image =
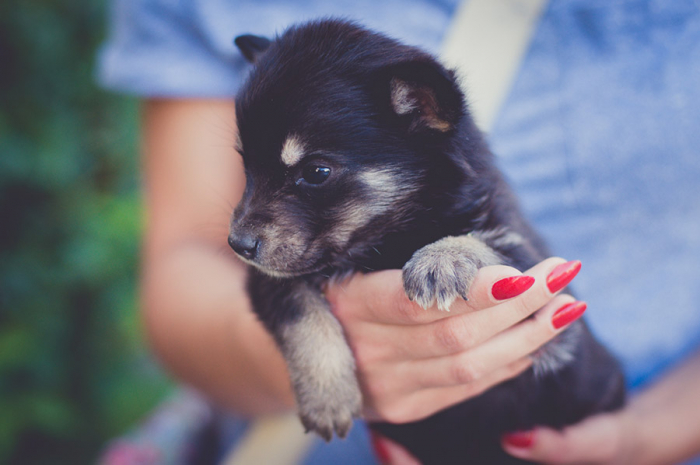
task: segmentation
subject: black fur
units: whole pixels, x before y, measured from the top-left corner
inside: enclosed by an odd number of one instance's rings
[[[524,271],[551,254],[524,219],[511,192],[498,170],[482,135],[474,124],[453,73],[426,53],[344,21],[325,20],[291,28],[275,40],[246,54],[256,65],[237,98],[236,110],[247,182],[244,197],[234,213],[231,226],[231,245],[249,244],[243,256],[251,265],[250,294],[256,313],[276,339],[288,361],[304,424],[329,439],[334,432],[344,436],[347,426],[337,408],[321,409],[308,403],[310,398],[330,403],[357,402],[345,389],[316,392],[316,377],[326,376],[306,367],[329,360],[311,360],[292,354],[289,341],[299,341],[304,331],[288,329],[313,318],[303,302],[323,307],[325,301],[309,300],[310,294],[318,293],[329,278],[382,269],[403,268],[416,251],[447,236],[460,236],[473,232],[492,232],[484,242],[503,262]],[[619,366],[579,320],[549,345],[567,337],[575,340],[575,360],[562,368],[536,377],[532,370],[471,400],[417,422],[402,425],[374,424],[375,429],[406,446],[422,463],[524,464],[504,453],[499,444],[503,432],[527,429],[538,424],[559,427],[576,422],[589,415],[621,407],[624,399],[624,385]],[[292,136],[295,150],[305,152],[300,163],[285,164],[280,156]],[[318,185],[307,182],[309,169],[330,169],[329,179]],[[523,239],[520,244],[498,242],[498,234],[514,233]],[[351,415],[359,414],[359,405],[351,405]],[[346,344],[330,337],[328,344]],[[351,361],[345,373],[355,369]]]
[[[257,59],[270,45],[270,40],[263,37],[251,35],[243,35],[235,38],[234,42],[244,56],[249,62],[254,63]]]

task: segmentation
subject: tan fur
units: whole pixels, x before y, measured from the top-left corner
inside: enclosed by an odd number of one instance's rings
[[[361,392],[355,374],[355,364],[353,355],[345,340],[341,326],[330,311],[327,302],[316,290],[300,285],[296,290],[295,298],[303,313],[300,317],[282,329],[281,334],[283,353],[287,362],[302,421],[306,426],[319,432],[326,440],[330,440],[334,429],[340,437],[344,437],[351,427],[353,417],[359,416],[362,400]]]
[[[395,112],[399,115],[407,115],[417,110],[416,122],[421,122],[425,125],[441,132],[447,132],[452,128],[451,124],[442,118],[439,113],[439,105],[436,97],[434,93],[430,88],[418,85],[408,83],[398,78],[393,78],[390,83],[391,89],[391,101]]]
[[[280,157],[284,164],[291,167],[297,164],[304,156],[306,148],[304,143],[296,135],[290,135],[284,142]]]

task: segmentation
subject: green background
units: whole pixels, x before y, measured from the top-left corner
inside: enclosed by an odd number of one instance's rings
[[[171,388],[144,348],[138,313],[137,274],[142,213],[138,188],[138,106],[135,100],[101,91],[94,83],[95,53],[105,35],[106,5],[103,1],[0,0],[0,464],[92,464],[107,439],[127,430]]]

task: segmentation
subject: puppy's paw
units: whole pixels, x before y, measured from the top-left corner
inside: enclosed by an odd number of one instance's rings
[[[299,399],[299,416],[307,432],[314,431],[327,441],[331,440],[334,432],[341,438],[345,438],[351,428],[354,418],[360,416],[361,406],[361,394],[358,385],[354,382],[352,386],[345,386],[341,389],[332,389],[322,392],[317,392],[315,396],[310,396],[304,399]]]
[[[437,307],[442,310],[447,310],[457,297],[461,297],[466,300],[469,289],[479,268],[488,264],[494,264],[499,262],[497,254],[491,249],[480,241],[470,236],[446,237],[445,238],[419,249],[406,264],[403,269],[403,278],[404,286],[407,296],[422,307],[427,309],[437,302]]]

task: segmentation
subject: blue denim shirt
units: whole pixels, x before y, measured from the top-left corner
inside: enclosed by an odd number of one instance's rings
[[[323,0],[114,0],[112,4],[110,36],[99,54],[98,78],[102,85],[111,89],[143,96],[202,97],[234,96],[250,68],[232,42],[235,36],[248,33],[270,37],[282,32],[291,24],[327,16],[341,17],[358,21],[366,26],[435,52],[439,50],[440,40],[458,0],[347,0],[343,1]]]
[[[538,29],[509,98],[490,137],[493,147],[522,201],[524,209],[556,253],[570,259],[580,259],[585,265],[573,285],[578,294],[589,303],[588,319],[595,333],[621,358],[631,386],[643,384],[700,345],[700,205],[700,39],[700,11],[697,1],[553,1]]]
[[[526,213],[559,256],[583,261],[583,268],[572,287],[589,304],[587,317],[595,333],[621,360],[632,388],[644,385],[700,346],[700,55],[700,6],[694,0],[552,0],[543,16],[512,89],[489,138],[502,167],[519,196]],[[100,55],[98,74],[103,86],[143,96],[197,97],[233,96],[249,68],[232,44],[232,38],[244,32],[272,36],[291,23],[327,15],[344,16],[408,42],[436,52],[457,0],[355,1],[302,0],[291,2],[256,0],[118,0],[113,3],[112,31]],[[306,463],[372,463],[365,430],[356,427],[350,440],[314,450]]]

